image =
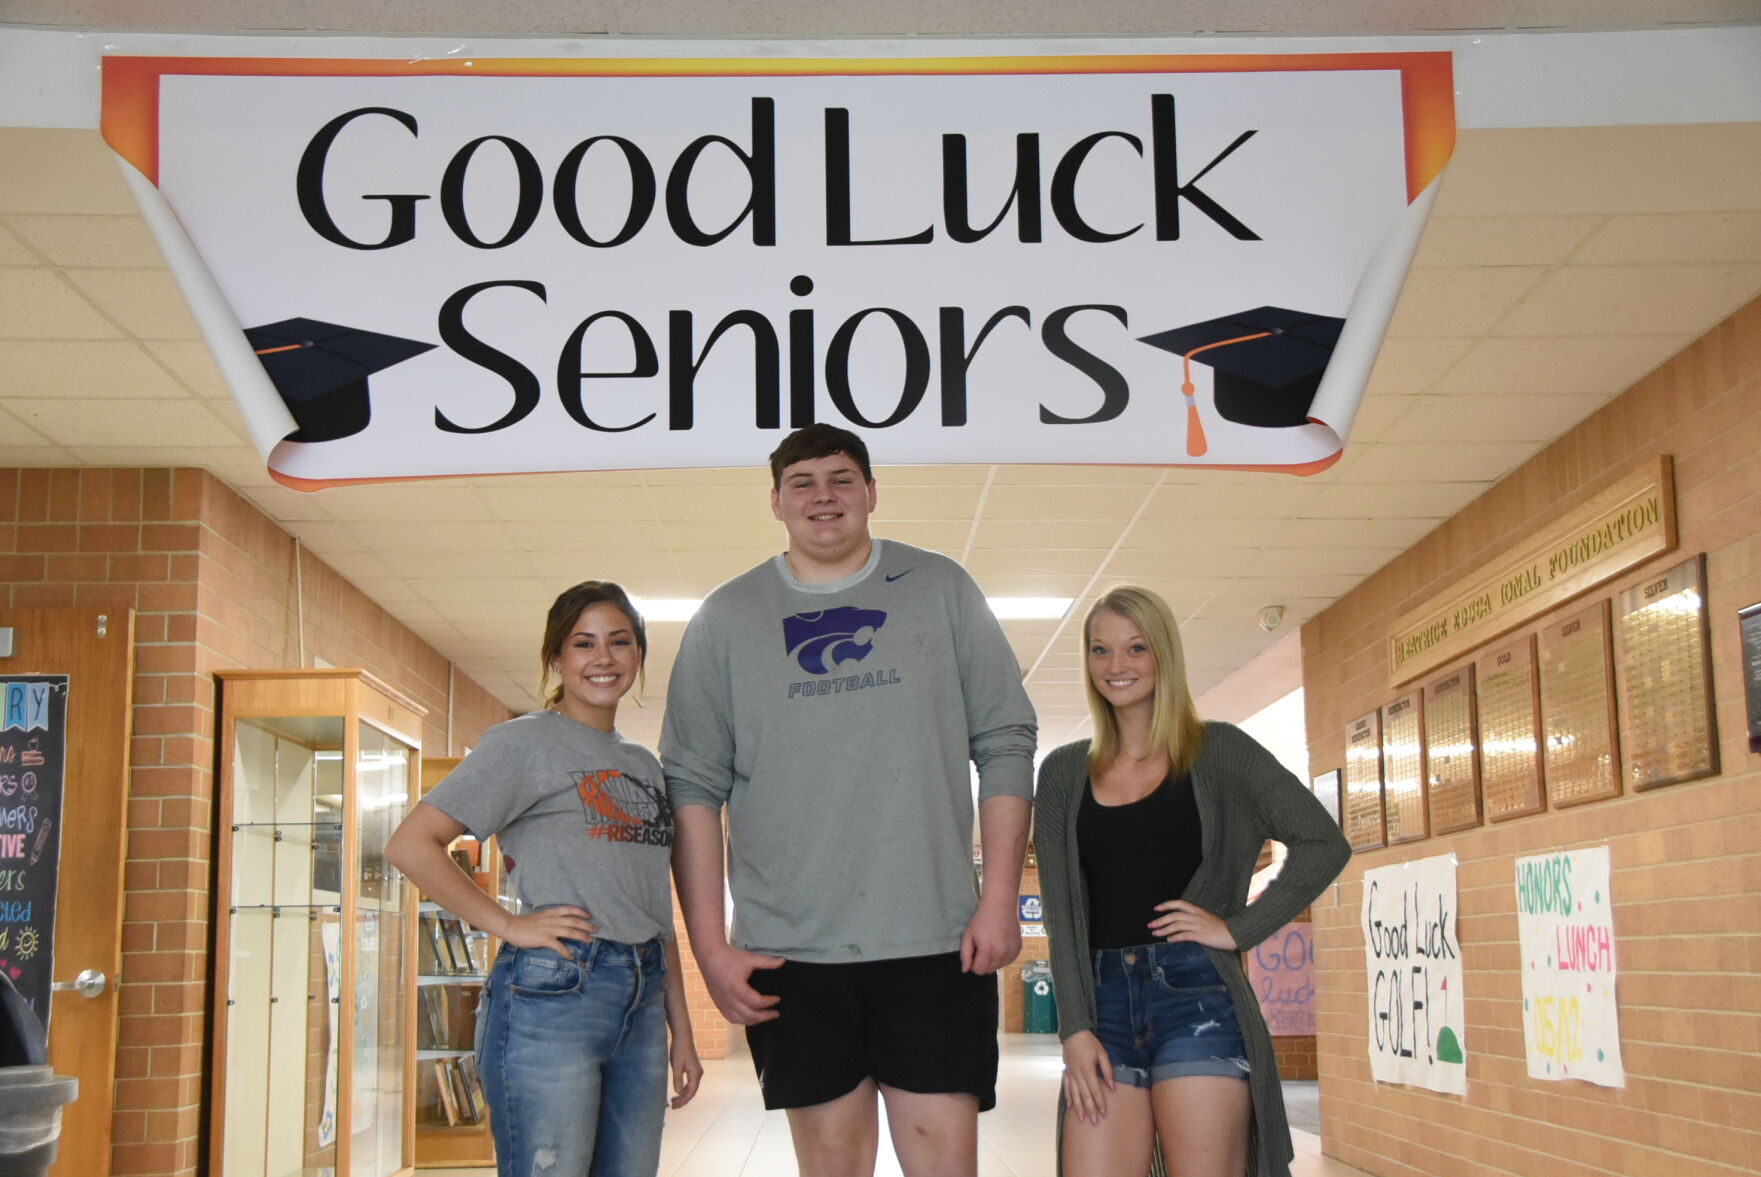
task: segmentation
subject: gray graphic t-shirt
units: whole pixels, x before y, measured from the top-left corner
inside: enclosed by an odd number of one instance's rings
[[[633,944],[672,934],[672,911],[668,872],[674,825],[660,765],[652,753],[614,732],[600,732],[555,711],[536,711],[489,728],[478,746],[423,799],[465,826],[479,838],[496,835],[517,894],[529,909],[566,904],[586,908],[601,937]]]

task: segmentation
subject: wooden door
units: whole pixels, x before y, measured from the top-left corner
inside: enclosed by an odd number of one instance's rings
[[[55,1072],[79,1078],[79,1099],[65,1109],[55,1177],[86,1177],[109,1172],[118,1021],[117,981],[121,963],[121,934],[126,826],[127,758],[131,730],[133,611],[106,615],[93,610],[0,610],[0,628],[12,629],[11,656],[0,658],[0,679],[33,674],[67,676],[60,854],[53,941],[53,991],[49,1020],[48,1060]],[[62,986],[88,970],[104,975],[103,990],[92,997]]]

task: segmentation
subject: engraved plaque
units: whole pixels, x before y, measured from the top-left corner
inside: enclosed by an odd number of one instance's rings
[[[1620,594],[1616,603],[1615,642],[1621,739],[1624,748],[1625,780],[1632,789],[1643,790],[1712,775],[1719,770],[1710,678],[1703,555],[1674,566]]]
[[[1345,796],[1343,810],[1345,836],[1353,850],[1371,849],[1385,845],[1383,807],[1380,726],[1380,712],[1372,712],[1346,726]]]
[[[1553,807],[1568,806],[1620,795],[1621,787],[1616,744],[1607,601],[1600,602],[1544,628],[1539,635],[1539,673],[1544,733],[1543,756],[1547,797]]]
[[[1747,712],[1747,727],[1751,752],[1761,752],[1761,602],[1739,610],[1739,630]]]
[[[1533,636],[1529,636],[1507,646],[1490,651],[1476,662],[1474,682],[1485,817],[1494,822],[1540,812],[1544,809],[1540,752],[1541,744]]]
[[[1442,834],[1477,826],[1481,823],[1481,796],[1474,718],[1473,666],[1461,666],[1428,684],[1424,691],[1424,739],[1431,833]]]
[[[1340,799],[1340,790],[1341,774],[1338,769],[1334,769],[1313,778],[1312,785],[1314,794],[1332,819],[1337,823],[1341,820]]]
[[[1383,709],[1383,756],[1385,821],[1387,841],[1390,845],[1424,839],[1429,834],[1423,755],[1421,715],[1421,691],[1412,691],[1396,699]]]

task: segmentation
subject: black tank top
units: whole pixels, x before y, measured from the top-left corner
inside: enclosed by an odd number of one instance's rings
[[[1201,826],[1189,773],[1177,779],[1168,778],[1143,799],[1124,805],[1106,807],[1095,800],[1091,782],[1085,784],[1077,822],[1079,857],[1087,888],[1091,950],[1121,948],[1150,943],[1154,938],[1146,926],[1162,914],[1153,910],[1159,902],[1180,898],[1202,860]]]

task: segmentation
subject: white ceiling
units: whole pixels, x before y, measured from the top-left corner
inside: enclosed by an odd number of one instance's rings
[[[1493,482],[1761,291],[1761,124],[1464,131],[1342,461],[1315,478],[1179,469],[1008,466],[880,467],[876,532],[961,558],[989,595],[1090,595],[1113,582],[1140,581],[1167,595],[1183,622],[1195,691],[1218,684],[1488,488]],[[0,465],[199,465],[213,470],[511,707],[528,706],[542,611],[559,588],[589,575],[619,578],[640,596],[695,597],[781,548],[764,470],[709,470],[501,477],[340,488],[306,496],[273,484],[251,447],[194,324],[107,151],[94,131],[0,129]],[[1013,13],[1024,31],[1061,32],[1077,12],[1087,33],[1132,32],[1131,20],[1181,19],[1186,27],[1347,31],[1422,9],[1430,21],[1578,23],[1753,19],[1755,3],[1581,4],[1493,0],[1426,5],[1116,4],[1087,8],[985,2],[948,6],[732,3],[691,24],[688,4],[572,5],[585,31],[689,33],[1003,32]],[[273,28],[289,13],[334,28],[425,30],[444,12],[478,32],[555,31],[544,6],[422,5],[421,26],[403,5],[186,3],[155,4],[154,26]],[[1085,729],[1073,622],[1007,622],[1049,746]],[[13,23],[134,25],[132,4],[6,1],[0,12]],[[646,708],[626,711],[623,727],[636,739],[653,742],[679,624],[656,624]],[[1266,604],[1286,606],[1283,629],[1268,637],[1254,621]],[[912,23],[882,28],[869,21],[876,12]],[[1336,12],[1334,24],[1315,30],[1315,10]]]

